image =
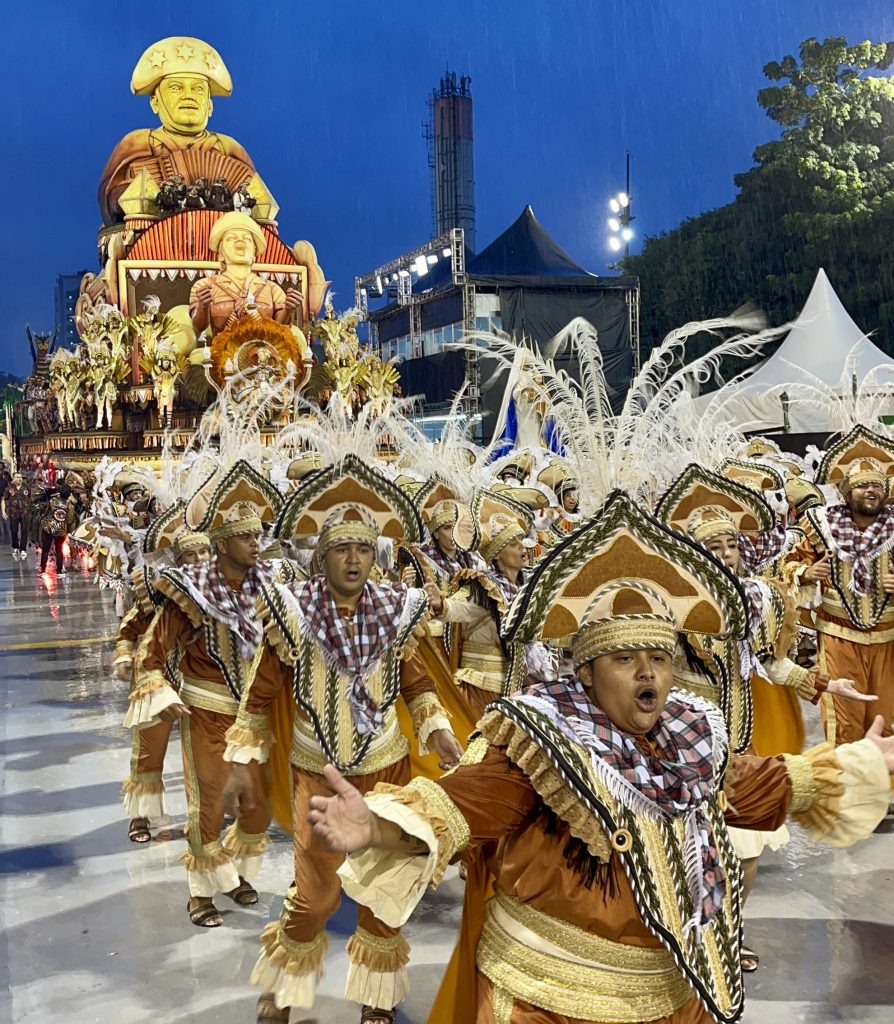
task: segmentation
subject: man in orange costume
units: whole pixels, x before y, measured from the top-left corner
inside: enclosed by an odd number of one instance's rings
[[[894,506],[886,503],[889,482],[879,461],[866,457],[851,462],[839,484],[844,503],[810,509],[806,515],[807,538],[788,556],[784,573],[801,587],[819,588],[820,602],[816,612],[820,669],[832,676],[853,679],[859,691],[878,697],[877,702],[863,703],[833,695],[824,706],[827,737],[838,745],[861,739],[876,715],[883,716],[886,736],[891,734],[890,726],[894,713],[894,609],[890,600],[894,587],[890,550],[894,541]]]

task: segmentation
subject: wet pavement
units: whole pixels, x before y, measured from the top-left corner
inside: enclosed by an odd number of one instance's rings
[[[188,923],[181,829],[185,813],[179,747],[174,733],[166,762],[168,836],[141,847],[128,842],[119,786],[129,766],[130,742],[121,724],[125,706],[125,688],[110,676],[116,618],[113,594],[94,585],[85,569],[37,577],[32,553],[26,563],[13,562],[6,549],[0,552],[0,677],[4,681],[0,727],[0,866],[2,941],[0,1020],[24,1024],[69,1021],[79,1024],[176,1024],[251,1024],[256,993],[247,983],[262,926],[280,908],[281,892],[291,879],[291,849],[287,837],[277,831],[256,883],[262,900],[256,908],[237,909],[220,900],[226,925],[209,932]],[[797,1022],[887,1022],[894,1019],[894,823],[888,818],[880,833],[847,852],[812,845],[794,825],[790,846],[765,857],[746,915],[746,940],[763,957],[759,971],[748,979],[748,1024],[793,1024]],[[428,894],[408,929],[413,993],[398,1016],[406,1024],[423,1022],[451,947],[460,912],[462,883],[452,874],[437,893]],[[347,900],[331,925],[332,941],[317,1009],[291,1020],[355,1024],[359,1010],[339,999],[346,971],[344,944],[353,929],[353,911]],[[813,708],[804,711],[815,731]]]

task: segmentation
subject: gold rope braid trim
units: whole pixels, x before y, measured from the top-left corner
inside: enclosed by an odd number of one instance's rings
[[[192,599],[180,588],[162,574],[157,581],[157,590],[161,594],[178,608],[187,618],[194,627],[199,628],[204,622],[204,613]]]
[[[816,834],[825,835],[833,828],[838,818],[841,802],[845,789],[838,760],[832,742],[826,742],[810,749],[802,755],[783,755],[792,786],[792,802],[790,813],[802,826]]]
[[[135,595],[135,608],[141,614],[147,617],[152,617],[157,609],[157,607],[148,589],[144,573],[143,571],[137,571],[132,575],[133,587]]]
[[[586,947],[579,949],[572,960],[536,950],[520,942],[501,927],[488,906],[476,958],[478,967],[495,987],[547,1011],[607,1024],[633,1024],[670,1015],[691,999],[692,991],[685,979],[671,962],[670,968],[619,971],[614,964],[580,963],[587,958]],[[616,955],[626,958],[632,948],[612,943]]]
[[[464,664],[456,672],[454,678],[456,683],[464,683],[487,692],[502,695],[505,681],[505,670],[499,674],[493,671],[479,671]]]
[[[439,885],[448,864],[461,847],[454,847],[454,836],[459,827],[455,822],[452,829],[446,818],[442,816],[442,808],[436,797],[428,787],[420,787],[415,783],[427,781],[419,777],[403,788],[386,783],[378,783],[372,793],[385,794],[417,815],[429,825],[434,833],[437,844],[437,856],[435,868],[429,884],[434,890]],[[438,789],[437,784],[429,782],[429,786]],[[441,791],[444,801],[450,799]]]
[[[328,946],[328,939],[325,931],[321,931],[315,938],[307,942],[299,942],[289,938],[278,921],[273,921],[266,926],[260,936],[260,941],[266,960],[275,967],[289,974],[298,975],[315,973],[321,968]]]
[[[585,844],[591,856],[608,863],[612,855],[611,842],[593,812],[579,801],[554,767],[547,756],[521,728],[497,710],[486,713],[478,724],[478,729],[491,745],[505,749],[507,758],[522,771],[545,804],[567,825],[571,834]]]
[[[617,651],[645,648],[658,648],[673,654],[677,645],[676,628],[673,622],[651,615],[634,616],[630,615],[596,621],[588,624],[576,635],[571,653],[575,665],[582,664],[600,655]]]
[[[352,962],[366,966],[370,971],[381,973],[395,973],[409,962],[409,946],[403,937],[399,934],[389,937],[375,936],[359,926],[346,944],[347,955]]]

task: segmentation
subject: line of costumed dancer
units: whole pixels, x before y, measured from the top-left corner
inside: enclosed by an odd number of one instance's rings
[[[634,382],[621,410],[612,412],[593,328],[575,320],[545,352],[494,335],[465,340],[507,375],[506,398],[494,442],[482,449],[469,442],[456,415],[433,443],[405,417],[403,401],[350,415],[334,397],[325,410],[283,427],[271,448],[261,445],[257,411],[224,389],[181,460],[168,459],[153,486],[155,517],[119,554],[135,568],[115,658],[116,675],[131,686],[125,724],[133,730],[131,772],[123,787],[129,839],[145,844],[165,814],[162,769],[173,725],[179,726],[187,807],[183,921],[202,928],[221,927],[220,900],[251,906],[272,818],[294,835],[294,863],[281,914],[264,929],[251,981],[258,988],[257,1021],[282,1021],[313,1006],[327,951],[327,925],[345,891],[358,905],[344,992],[366,1024],[388,1024],[408,992],[409,945],[401,932],[423,895],[457,865],[466,884],[458,941],[431,1011],[431,1024],[735,1022],[744,1010],[743,972],[756,969],[759,956],[743,942],[742,911],[763,847],[784,844],[789,816],[818,841],[842,848],[869,835],[888,813],[894,717],[894,512],[888,502],[894,447],[862,394],[836,400],[843,427],[826,451],[795,457],[768,440],[748,440],[722,419],[723,395],[696,414],[689,393],[727,356],[754,354],[777,333],[732,318],[688,326],[665,339]],[[820,706],[828,741],[805,752],[800,700]],[[718,347],[681,369],[687,336],[716,331]],[[563,346],[581,366],[580,385],[554,366]],[[115,481],[111,469],[97,482],[98,499]]]

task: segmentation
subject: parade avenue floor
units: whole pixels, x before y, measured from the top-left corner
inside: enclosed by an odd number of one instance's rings
[[[112,638],[117,625],[112,592],[100,592],[85,570],[75,569],[63,577],[36,575],[33,556],[19,564],[4,549],[0,556],[0,671],[4,692],[0,747],[3,763],[0,817],[4,989],[0,1003],[0,1020],[26,1024],[68,1021],[74,1024],[247,1024],[254,1020],[255,993],[248,981],[262,927],[280,905],[281,893],[292,877],[290,839],[277,830],[257,884],[262,899],[257,907],[239,910],[222,897],[225,926],[205,932],[187,920],[182,831],[184,808],[179,745],[172,739],[165,772],[170,820],[165,832],[145,847],[128,842],[119,786],[128,769],[131,743],[121,724],[125,707],[124,687],[111,678]],[[746,916],[746,938],[763,960],[747,983],[750,1000],[744,1019],[752,1024],[841,1021],[890,1023],[894,1015],[894,821],[890,816],[868,841],[848,852],[815,847],[792,825],[792,843],[777,854],[767,853]],[[439,892],[427,895],[408,928],[413,992],[397,1017],[401,1022],[424,1023],[460,917],[462,883],[453,870]],[[353,911],[346,901],[330,928],[333,939],[317,1010],[291,1019],[356,1024],[360,1010],[339,1000],[346,969],[344,943],[352,930]],[[815,710],[803,704],[812,737],[817,735]]]

